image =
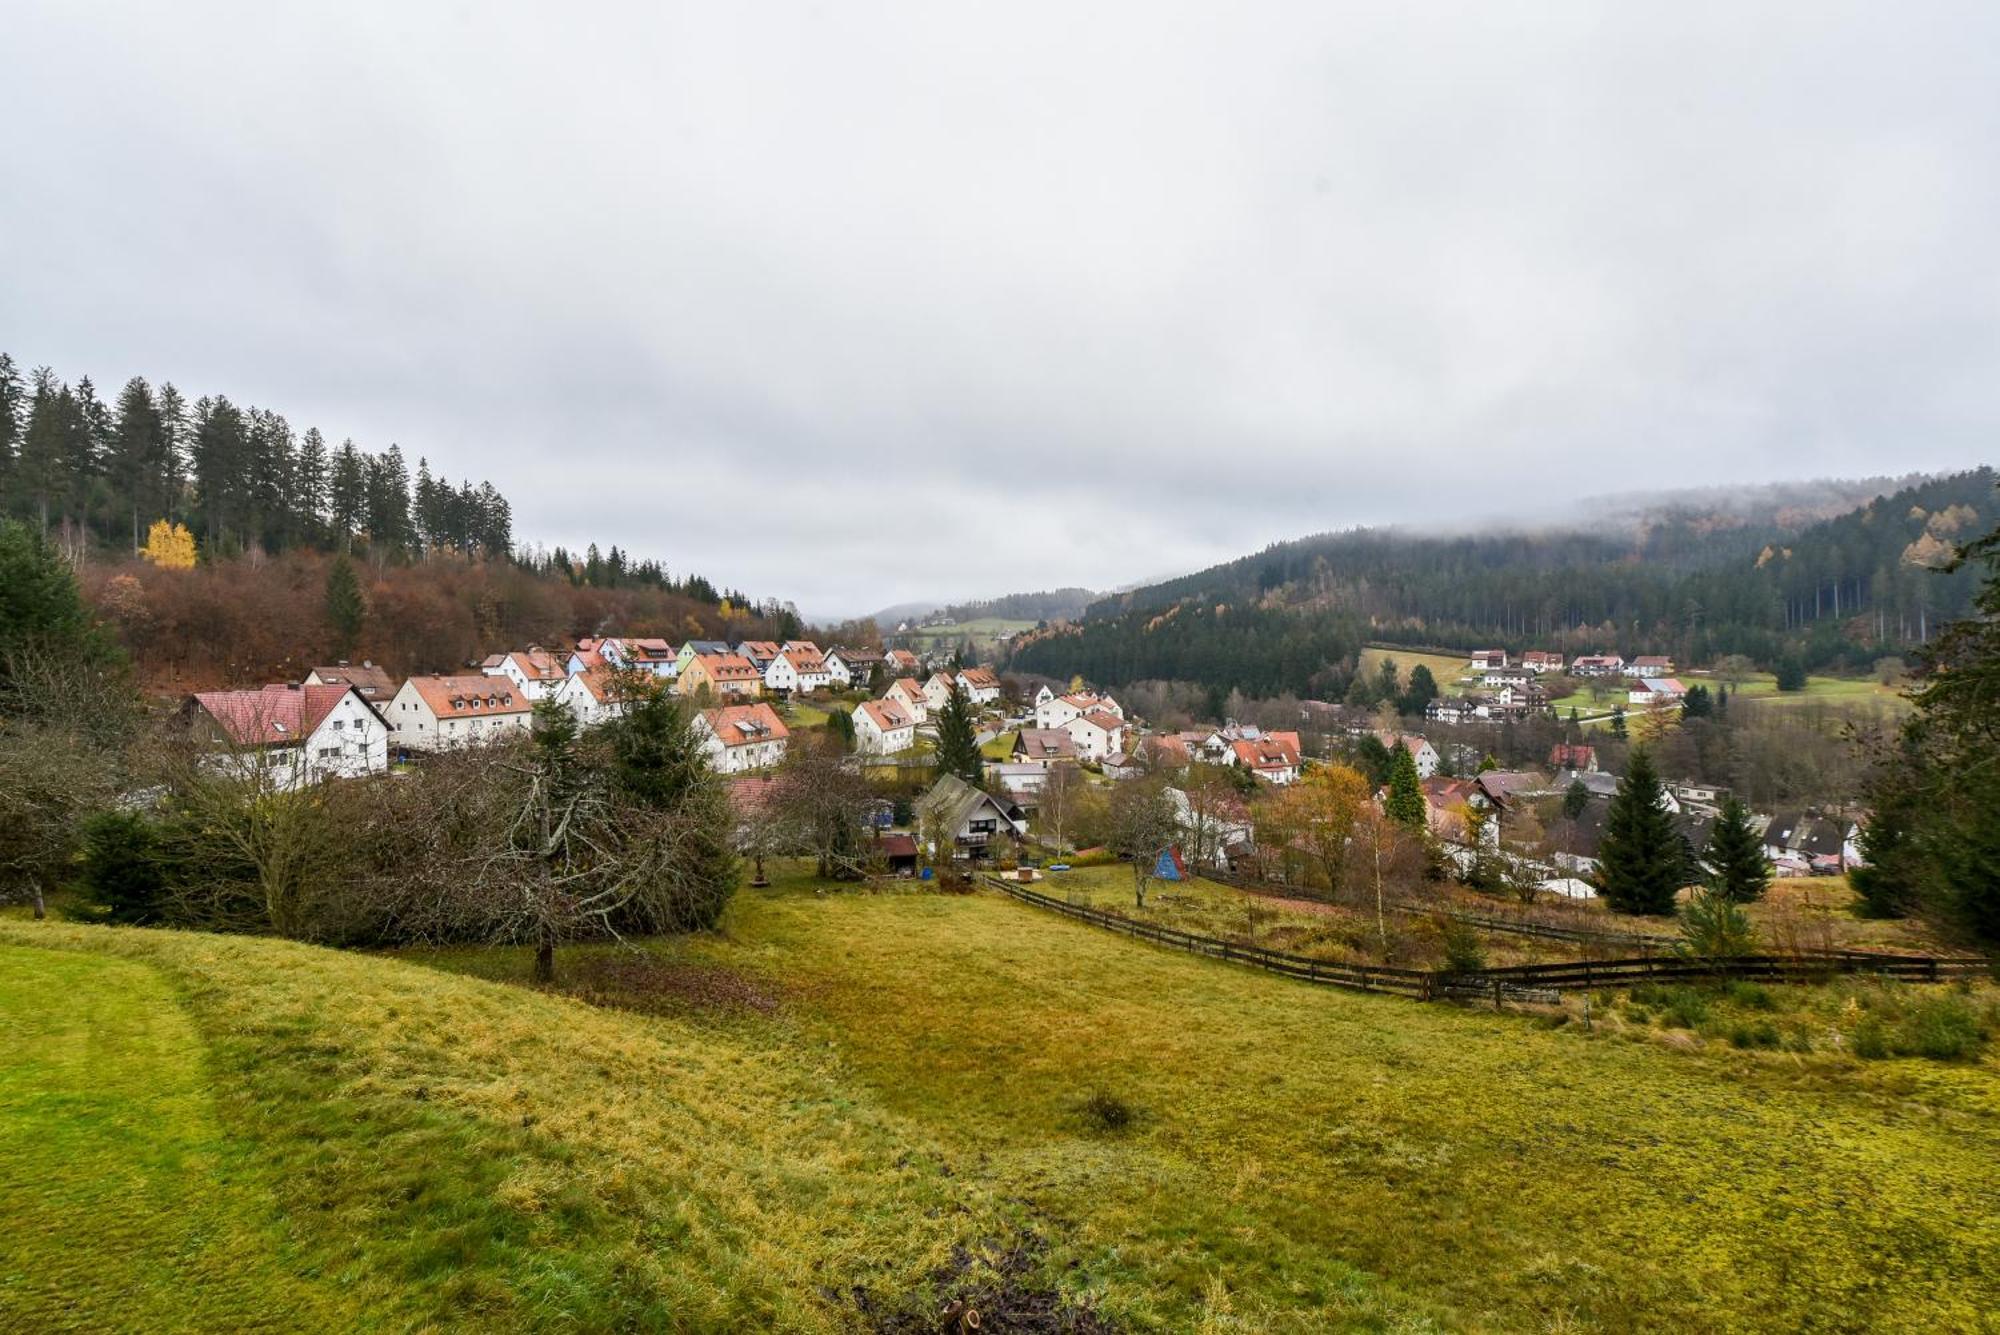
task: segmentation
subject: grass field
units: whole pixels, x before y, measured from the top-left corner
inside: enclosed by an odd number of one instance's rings
[[[1742,683],[1728,687],[1732,709],[1739,703],[1754,707],[1794,707],[1822,705],[1840,708],[1876,708],[1899,713],[1909,708],[1898,687],[1884,686],[1872,679],[1811,676],[1803,691],[1779,693],[1773,674],[1753,674]],[[1585,689],[1552,701],[1550,706],[1559,717],[1566,717],[1573,707],[1583,719],[1608,715],[1613,705],[1624,704],[1629,713],[1640,707],[1627,704],[1627,681],[1618,678],[1613,689],[1600,702]],[[1685,685],[1704,684],[1713,692],[1720,683],[1714,679],[1690,674],[1680,678]]]
[[[1011,730],[1003,732],[982,746],[981,751],[984,758],[990,761],[1005,762],[1009,760],[1018,733]]]
[[[1371,676],[1377,671],[1380,659],[1393,658],[1397,665],[1400,680],[1406,687],[1410,674],[1419,663],[1427,666],[1444,694],[1457,694],[1452,688],[1458,679],[1469,674],[1469,655],[1443,655],[1424,653],[1393,646],[1370,645],[1361,650],[1360,665],[1362,672]]]
[[[622,1009],[520,987],[527,961],[512,949],[365,957],[270,941],[0,920],[0,984],[11,1040],[0,1053],[0,1173],[9,1219],[0,1265],[0,1327],[843,1328],[872,1326],[885,1308],[927,1312],[965,1285],[1059,1289],[1129,1328],[1229,1330],[1978,1330],[2000,1306],[2000,1063],[1865,1062],[1686,1041],[1686,1050],[1464,1009],[1324,991],[1143,945],[987,894],[821,893],[795,876],[737,898],[719,934],[649,947],[566,949],[558,964],[570,986]]]
[[[950,647],[968,639],[981,651],[990,651],[1001,635],[1010,635],[1033,629],[1037,623],[1033,621],[988,617],[900,632],[892,638],[909,642],[909,647],[921,652],[936,647]]]

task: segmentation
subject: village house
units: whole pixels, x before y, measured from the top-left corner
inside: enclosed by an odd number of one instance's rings
[[[1632,687],[1628,692],[1628,704],[1645,707],[1678,704],[1685,697],[1686,689],[1676,677],[1641,677],[1634,679]]]
[[[833,684],[833,678],[825,660],[825,655],[814,643],[806,641],[787,641],[781,647],[780,657],[790,661],[799,680],[799,690],[808,694],[829,689]]]
[[[1538,675],[1548,673],[1560,673],[1564,666],[1564,655],[1559,652],[1535,650],[1526,652],[1522,657],[1520,665],[1527,670]]]
[[[566,669],[566,663],[547,651],[532,647],[526,650],[490,655],[481,665],[482,675],[506,678],[531,701],[554,697],[571,674]]]
[[[990,669],[976,667],[963,670],[958,675],[958,684],[969,702],[976,706],[994,703],[1000,699],[1001,691],[999,680]]]
[[[706,690],[710,697],[718,700],[755,699],[763,693],[764,676],[751,662],[736,654],[701,654],[683,666],[675,684],[677,694],[691,698]]]
[[[989,856],[996,842],[1018,839],[1025,831],[1027,819],[1017,803],[1001,800],[953,775],[945,775],[917,803],[923,828],[954,858],[980,860]]]
[[[1105,777],[1115,780],[1131,779],[1143,776],[1145,768],[1142,758],[1135,753],[1121,750],[1113,752],[1101,762],[1101,771]]]
[[[726,642],[710,640],[690,640],[683,643],[678,653],[672,675],[677,677],[686,670],[696,657],[704,655],[720,656],[729,654],[732,650]]]
[[[277,683],[260,689],[203,692],[192,695],[182,706],[182,717],[201,738],[222,750],[214,762],[243,777],[260,776],[273,787],[288,790],[325,779],[355,777],[387,771],[389,728],[375,705],[364,699],[352,684],[314,684],[295,686]]]
[[[552,697],[555,702],[572,713],[581,727],[589,728],[621,716],[628,706],[624,697],[624,670],[606,665],[592,668],[568,677]]]
[[[1300,777],[1302,761],[1296,733],[1271,731],[1255,739],[1236,740],[1231,747],[1232,763],[1277,786],[1284,786],[1294,782]]]
[[[405,681],[385,710],[392,745],[409,751],[437,751],[501,741],[526,735],[531,725],[532,701],[507,678],[482,675],[416,676]]]
[[[949,673],[939,672],[932,675],[924,684],[922,688],[926,709],[933,714],[941,710],[948,701],[957,680]]]
[[[1071,719],[1063,727],[1075,745],[1078,758],[1082,760],[1101,760],[1122,749],[1124,726],[1123,719],[1106,712],[1094,711]]]
[[[1640,656],[1634,658],[1624,669],[1624,674],[1632,677],[1645,678],[1670,677],[1674,671],[1674,664],[1672,658],[1665,656]]]
[[[1016,735],[1011,754],[1013,762],[1039,764],[1045,768],[1052,764],[1077,761],[1078,757],[1076,744],[1066,729],[1022,729]]]
[[[612,642],[617,646],[615,657],[607,655],[618,666],[637,671],[643,671],[659,677],[670,679],[678,672],[678,649],[665,639],[625,637]]]
[[[901,676],[914,676],[923,670],[923,663],[915,653],[905,648],[897,648],[886,651],[885,658],[889,670]]]
[[[1557,743],[1551,749],[1548,762],[1553,769],[1560,770],[1572,769],[1593,772],[1599,768],[1594,746],[1577,743]]]
[[[394,695],[398,683],[382,668],[370,661],[365,661],[358,666],[343,662],[332,665],[310,668],[301,684],[309,686],[351,686],[364,700],[377,704],[385,702]]]
[[[986,773],[1012,798],[1026,808],[1034,807],[1048,780],[1048,769],[1043,765],[1021,762],[998,762],[986,765]]]
[[[923,686],[910,676],[896,680],[890,687],[883,698],[894,703],[919,726],[926,723],[929,717],[929,708]]]
[[[695,726],[701,735],[713,769],[723,774],[738,774],[775,767],[783,760],[788,744],[788,730],[768,703],[760,702],[703,709],[696,717]]]
[[[1486,649],[1473,652],[1470,656],[1469,667],[1474,673],[1483,673],[1506,668],[1509,663],[1508,653],[1503,649]]]
[[[889,755],[910,749],[915,743],[916,719],[893,699],[863,701],[853,713],[856,751],[862,754]]]
[[[1516,666],[1489,669],[1484,674],[1482,684],[1489,688],[1496,689],[1507,688],[1525,690],[1535,675],[1524,667]]]
[[[734,646],[732,652],[748,661],[762,673],[781,651],[778,642],[764,641],[745,641]]]
[[[1441,763],[1441,757],[1433,745],[1424,737],[1413,734],[1402,734],[1387,730],[1377,729],[1374,734],[1384,747],[1393,754],[1399,744],[1405,745],[1411,754],[1420,780],[1431,777],[1437,773]]]
[[[1139,741],[1138,750],[1140,758],[1152,769],[1178,772],[1186,769],[1194,760],[1188,738],[1178,733],[1148,734]]]
[[[1622,675],[1625,667],[1624,659],[1619,655],[1580,655],[1571,663],[1570,674],[1579,677],[1597,677]]]
[[[1089,712],[1101,712],[1122,720],[1125,714],[1122,706],[1108,694],[1084,690],[1042,700],[1038,697],[1035,709],[1035,721],[1038,728],[1053,728],[1066,726],[1073,719]]]
[[[830,677],[838,686],[869,689],[886,662],[886,656],[875,650],[838,647],[827,653],[826,660]]]
[[[1254,854],[1254,827],[1245,804],[1237,795],[1209,790],[1193,794],[1176,787],[1167,787],[1164,792],[1175,808],[1176,823],[1183,835],[1181,846],[1185,857],[1197,866],[1228,870]]]
[[[1853,822],[1793,809],[1779,811],[1771,817],[1763,832],[1764,851],[1777,873],[1782,876],[1835,875],[1845,872],[1852,861],[1858,861],[1856,843],[1859,831]]]

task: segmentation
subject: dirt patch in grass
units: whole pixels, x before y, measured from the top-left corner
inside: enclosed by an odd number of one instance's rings
[[[784,998],[769,982],[725,965],[685,959],[671,959],[643,950],[617,950],[580,954],[561,962],[555,990],[598,1007],[643,1013],[685,1016],[704,1014],[768,1014],[776,1011]]]
[[[1010,1242],[953,1249],[946,1262],[928,1275],[922,1293],[887,1300],[865,1287],[855,1287],[847,1296],[867,1329],[885,1335],[958,1335],[971,1331],[1017,1332],[1023,1335],[1112,1335],[1122,1329],[1098,1311],[1092,1299],[1071,1297],[1049,1277],[1049,1242],[1043,1234],[1030,1232]]]

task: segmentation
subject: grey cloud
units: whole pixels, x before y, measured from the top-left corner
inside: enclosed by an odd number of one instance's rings
[[[1206,563],[1290,534],[1350,523],[1436,521],[1642,485],[1968,465],[1992,454],[2000,272],[1991,262],[2000,102],[1989,68],[2000,16],[1974,6],[1242,6],[529,6],[64,3],[16,6],[0,108],[13,130],[0,229],[9,262],[0,348],[104,381],[139,372],[281,408],[297,423],[428,456],[451,475],[489,476],[515,500],[519,532],[551,542],[611,541],[813,609],[852,611],[914,597],[1126,580]]]

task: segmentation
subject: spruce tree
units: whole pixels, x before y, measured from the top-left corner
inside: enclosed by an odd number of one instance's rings
[[[1662,785],[1645,748],[1634,749],[1627,773],[1611,801],[1599,853],[1600,879],[1605,900],[1614,911],[1631,914],[1665,915],[1674,913],[1677,893],[1684,882],[1687,861],[1684,841],[1666,810]]]
[[[362,458],[353,441],[349,439],[343,441],[334,457],[329,484],[329,506],[336,545],[343,551],[351,551],[353,538],[362,525],[366,510],[366,474]]]
[[[329,569],[325,591],[325,601],[328,620],[336,636],[337,656],[345,658],[350,655],[366,617],[366,603],[352,563],[342,554],[336,557]]]
[[[1579,819],[1589,807],[1590,791],[1580,778],[1575,778],[1568,787],[1563,798],[1563,810],[1565,817],[1572,821]]]
[[[294,475],[294,492],[292,500],[294,527],[305,543],[318,544],[324,531],[330,463],[326,443],[317,427],[307,429],[301,440]]]
[[[1389,819],[1413,831],[1420,831],[1426,827],[1426,805],[1415,760],[1407,746],[1400,741],[1391,754],[1391,764],[1384,810]]]
[[[18,368],[10,356],[0,352],[0,486],[4,486],[17,454],[26,396]]]
[[[1734,903],[1747,903],[1761,899],[1768,888],[1770,873],[1761,842],[1751,826],[1749,810],[1733,796],[1725,800],[1709,839],[1704,858],[1709,868],[1707,883],[1712,890]]]
[[[1615,704],[1611,710],[1609,727],[1612,736],[1620,741],[1628,739],[1628,731],[1624,707],[1620,704]]]
[[[983,777],[983,763],[969,706],[961,689],[955,682],[946,701],[937,713],[935,720],[937,729],[936,760],[940,774],[953,774],[971,784],[978,785]]]

